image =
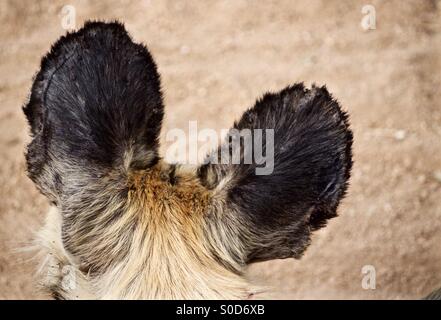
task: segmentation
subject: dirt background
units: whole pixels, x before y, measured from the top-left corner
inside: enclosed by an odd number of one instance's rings
[[[355,163],[349,193],[339,209],[340,216],[330,222],[328,227],[315,234],[313,243],[301,260],[275,261],[252,265],[248,277],[258,284],[267,285],[270,296],[276,298],[398,299],[419,298],[441,285],[441,156],[441,1],[432,0],[384,1],[310,1],[152,1],[70,1],[76,10],[76,23],[79,28],[87,18],[121,19],[136,41],[147,43],[157,62],[163,81],[167,114],[163,132],[174,127],[187,129],[189,120],[197,120],[200,128],[228,128],[254,100],[268,90],[277,90],[294,82],[325,84],[350,114],[355,137],[354,151]],[[0,0],[0,180],[0,298],[13,299],[45,298],[36,288],[33,274],[37,263],[20,251],[32,237],[41,224],[48,204],[24,174],[24,147],[28,139],[28,131],[20,107],[25,102],[41,57],[64,31],[61,25],[63,1],[26,1]],[[364,31],[361,27],[362,7],[367,4],[375,5],[377,19],[376,30]],[[362,289],[362,268],[370,264],[376,269],[376,290]]]

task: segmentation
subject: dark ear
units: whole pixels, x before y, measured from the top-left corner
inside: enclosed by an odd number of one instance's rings
[[[352,164],[351,148],[352,142],[352,134],[349,128],[348,117],[324,87],[320,88],[305,89],[303,84],[297,84],[274,94],[267,94],[248,110],[234,126],[224,145],[216,152],[210,155],[209,160],[217,159],[219,164],[208,163],[200,167],[199,174],[202,182],[222,199],[221,203],[223,214],[233,216],[229,221],[237,221],[236,228],[241,239],[241,246],[244,253],[243,262],[247,263],[272,259],[292,257],[299,258],[309,243],[311,231],[324,226],[327,220],[336,216],[337,207],[346,190]],[[235,152],[230,137],[245,129],[251,129],[251,133],[258,132],[254,129],[263,129],[262,139],[258,139],[259,135],[252,134],[253,148],[246,148],[246,139],[242,139],[240,158],[242,164],[225,163],[221,156],[227,149],[231,155]],[[263,145],[264,158],[259,157],[260,150],[256,150],[256,142]],[[264,129],[273,129],[273,139],[271,132]],[[270,170],[257,170],[265,167]]]
[[[133,168],[145,168],[155,163],[158,157],[158,140],[163,114],[163,107],[159,75],[151,55],[144,46],[133,42],[121,23],[87,22],[83,28],[60,38],[42,61],[41,68],[34,81],[29,102],[23,109],[31,127],[32,141],[28,146],[27,161],[29,176],[45,194],[51,198],[60,191],[69,174],[75,175],[75,181],[82,175],[98,177],[113,171],[123,172]]]

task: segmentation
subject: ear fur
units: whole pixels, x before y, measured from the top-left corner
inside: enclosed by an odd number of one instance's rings
[[[83,28],[60,38],[41,62],[41,68],[35,78],[29,102],[23,109],[30,125],[33,141],[29,144],[26,156],[29,176],[48,197],[60,192],[54,185],[62,185],[68,171],[72,169],[77,177],[80,172],[100,176],[112,171],[126,172],[130,169],[142,169],[154,165],[158,159],[158,141],[163,115],[163,106],[159,75],[154,61],[146,47],[133,42],[121,23],[87,22]]]
[[[236,216],[242,223],[243,244],[247,263],[257,261],[300,256],[309,244],[311,231],[325,226],[327,220],[337,215],[336,211],[339,203],[346,191],[352,165],[352,133],[349,127],[348,116],[331,96],[325,87],[307,89],[300,83],[273,94],[266,94],[234,124],[233,129],[274,129],[274,168],[272,173],[267,175],[256,175],[256,169],[260,165],[254,161],[250,164],[205,164],[199,168],[199,176],[204,184],[223,196],[222,205],[224,211]],[[223,146],[212,154],[210,158],[220,157],[222,147],[231,150],[230,141],[226,141]],[[247,151],[242,147],[242,161]],[[262,144],[266,145],[265,137]]]

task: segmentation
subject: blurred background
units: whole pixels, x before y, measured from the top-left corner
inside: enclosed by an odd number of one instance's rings
[[[48,204],[25,175],[24,149],[28,139],[28,129],[20,107],[26,102],[33,77],[39,67],[40,59],[72,23],[65,15],[74,7],[76,29],[87,19],[117,19],[123,22],[135,41],[146,43],[155,58],[162,77],[167,112],[162,134],[173,127],[187,130],[189,120],[197,120],[199,128],[227,128],[266,91],[275,91],[295,82],[325,84],[350,114],[355,137],[354,148],[355,163],[348,195],[339,208],[339,217],[332,220],[327,227],[315,233],[312,244],[301,260],[272,261],[251,266],[247,276],[255,283],[266,286],[268,297],[287,299],[397,299],[420,298],[441,285],[441,27],[441,0],[387,0],[215,1],[26,1],[0,0],[0,167],[0,299],[48,298],[37,290],[34,274],[38,263],[22,252],[42,223]],[[363,269],[375,272],[375,288],[363,286]],[[374,25],[371,15],[373,11],[376,17]]]

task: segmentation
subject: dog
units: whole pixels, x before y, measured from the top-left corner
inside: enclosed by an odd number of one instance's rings
[[[27,174],[52,205],[44,226],[39,234],[38,243],[43,253],[44,287],[57,299],[247,299],[257,292],[244,277],[245,268],[251,263],[275,259],[300,258],[310,243],[312,232],[326,225],[327,220],[336,216],[339,203],[346,193],[352,165],[352,135],[348,117],[324,86],[307,88],[301,83],[293,84],[276,93],[266,93],[234,123],[232,130],[271,129],[274,135],[273,148],[274,157],[273,172],[265,175],[255,174],[260,164],[254,157],[250,163],[234,164],[230,161],[205,161],[200,165],[167,164],[158,153],[159,137],[164,110],[160,79],[155,62],[145,46],[133,42],[121,22],[88,22],[79,30],[61,37],[42,60],[40,69],[34,80],[29,100],[23,109],[29,123],[32,140],[26,148]],[[222,150],[233,151],[229,134],[221,146],[206,157],[219,160]],[[250,151],[241,145],[241,160]]]

